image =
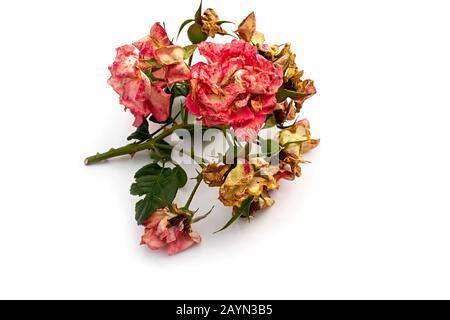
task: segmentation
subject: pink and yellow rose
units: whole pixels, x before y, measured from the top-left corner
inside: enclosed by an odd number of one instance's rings
[[[265,122],[267,116],[272,113],[276,106],[276,94],[279,88],[283,83],[283,72],[281,68],[277,68],[273,64],[258,53],[256,48],[245,41],[235,40],[225,45],[206,42],[201,43],[198,47],[200,52],[206,59],[208,63],[200,62],[192,67],[191,92],[187,98],[186,105],[189,111],[200,118],[205,126],[225,125],[230,126],[234,129],[238,139],[250,142],[254,140]]]
[[[155,23],[151,29],[150,34],[132,45],[126,45],[117,49],[117,55],[115,61],[109,68],[111,76],[108,82],[112,87],[120,96],[120,103],[135,116],[134,126],[139,126],[143,120],[152,114],[157,121],[165,121],[169,117],[170,109],[170,94],[166,92],[167,85],[172,83],[189,79],[189,69],[184,62],[184,56],[185,52],[183,48],[172,45],[163,27],[159,23]]]
[[[192,231],[188,220],[176,214],[171,212],[166,208],[159,210],[152,214],[150,218],[144,223],[145,231],[141,243],[142,245],[146,245],[152,250],[159,250],[165,248],[167,248],[168,255],[174,255],[187,249],[201,242],[201,238],[198,233]]]

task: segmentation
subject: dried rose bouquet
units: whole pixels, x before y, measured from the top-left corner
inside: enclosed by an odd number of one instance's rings
[[[278,189],[280,179],[293,180],[301,175],[301,164],[306,162],[302,155],[318,146],[319,140],[311,139],[309,120],[298,120],[298,115],[306,99],[317,93],[312,80],[302,80],[303,72],[298,69],[290,44],[276,45],[266,44],[264,35],[256,30],[256,17],[252,12],[232,33],[223,28],[232,22],[220,20],[213,8],[202,11],[201,3],[194,17],[182,23],[178,36],[186,28],[191,44],[186,46],[177,45],[169,37],[163,25],[156,23],[151,27],[150,34],[132,44],[125,45],[117,49],[117,57],[109,68],[111,76],[108,82],[120,97],[120,103],[133,114],[136,131],[128,137],[131,144],[89,157],[85,161],[86,165],[125,155],[132,155],[145,150],[150,150],[150,163],[137,172],[130,193],[140,198],[135,207],[137,223],[145,228],[142,243],[154,250],[165,248],[170,256],[201,242],[201,238],[192,228],[193,224],[206,218],[211,213],[199,214],[190,208],[194,196],[202,182],[219,189],[219,199],[224,205],[232,208],[230,221],[219,231],[224,230],[240,218],[252,219],[258,211],[271,207],[274,203],[269,193]],[[178,190],[187,186],[188,175],[181,165],[186,164],[186,156],[199,166],[195,187],[186,204],[181,206],[174,203]],[[223,139],[224,150],[220,153],[207,145],[218,136]],[[218,35],[231,38],[231,42],[221,44],[208,41]],[[263,131],[276,132],[274,139],[262,137]],[[195,53],[200,53],[201,62],[193,63]]]

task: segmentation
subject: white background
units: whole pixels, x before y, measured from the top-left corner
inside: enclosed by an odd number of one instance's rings
[[[223,19],[239,22],[252,10],[256,11],[259,30],[265,32],[269,43],[292,42],[299,64],[316,83],[319,94],[305,104],[303,115],[311,120],[313,135],[322,139],[321,147],[307,156],[312,163],[304,167],[304,176],[294,183],[284,182],[275,196],[276,206],[260,215],[250,225],[242,221],[219,235],[211,235],[229,219],[231,213],[217,201],[217,189],[203,188],[193,204],[205,212],[214,204],[218,207],[210,218],[195,228],[204,236],[202,245],[172,258],[139,246],[142,229],[136,226],[133,215],[135,199],[127,193],[133,173],[147,162],[147,153],[90,167],[82,165],[85,156],[124,144],[126,135],[131,132],[132,115],[124,112],[115,93],[106,83],[109,74],[107,67],[115,57],[115,48],[144,36],[155,21],[165,21],[172,37],[182,21],[192,16],[198,5],[197,1],[17,1],[0,2],[0,87],[2,112],[0,118],[1,155],[0,162],[0,298],[99,298],[178,299],[215,298],[221,299],[298,298],[450,298],[450,207],[449,203],[450,155],[449,149],[450,81],[449,5],[447,1],[205,1],[205,7],[213,6]],[[185,201],[188,189],[179,195],[180,203]]]

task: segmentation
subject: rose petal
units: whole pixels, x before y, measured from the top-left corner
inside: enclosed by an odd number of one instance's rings
[[[171,42],[168,36],[166,30],[159,24],[161,23],[155,23],[152,27],[150,32],[150,36],[152,39],[156,48],[158,48],[171,45]]]
[[[185,51],[183,48],[176,46],[170,46],[166,47],[163,47],[156,50],[155,50],[154,54],[157,61],[164,65],[168,65],[177,64],[185,61],[184,60]]]
[[[183,62],[182,63],[174,65],[167,67],[166,72],[166,79],[169,84],[170,84],[187,80],[190,78],[190,71],[187,65]]]
[[[156,120],[161,122],[167,120],[169,116],[170,110],[170,101],[171,95],[165,92],[163,88],[157,84],[152,84],[151,88],[150,99],[152,115],[154,116]]]
[[[281,68],[277,68],[269,61],[259,54],[256,48],[245,41],[235,40],[225,45],[219,45],[203,41],[199,46],[200,53],[206,57],[208,63],[201,62],[194,65],[191,72],[191,89],[186,102],[188,108],[194,115],[199,115],[201,120],[206,126],[225,125],[230,125],[236,130],[238,138],[251,142],[257,135],[268,114],[272,113],[276,106],[276,94],[283,83],[283,72]]]
[[[142,237],[141,245],[146,245],[152,250],[158,250],[165,247],[166,246],[166,242],[162,240],[157,236],[155,235],[155,231],[152,229],[150,229],[145,231],[144,235]]]
[[[266,120],[266,116],[262,116],[258,115],[254,119],[247,121],[243,123],[232,125],[236,135],[238,139],[244,141],[249,142],[249,143],[254,141],[258,135],[258,134]]]
[[[250,42],[252,38],[256,31],[256,18],[254,12],[252,12],[242,21],[238,28],[237,32],[241,38],[242,39],[248,42]]]
[[[199,237],[195,237],[194,239],[188,234],[186,232],[182,232],[177,229],[176,232],[176,240],[168,244],[167,251],[169,256],[171,256],[181,252],[187,249],[200,242],[200,238]]]

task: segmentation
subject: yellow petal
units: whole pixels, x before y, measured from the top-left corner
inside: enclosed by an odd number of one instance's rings
[[[215,163],[211,164],[210,164],[204,169],[203,174],[204,181],[211,187],[217,187],[222,185],[224,181],[225,176],[231,167],[230,165],[220,165],[220,166]]]
[[[251,38],[251,42],[256,45],[260,44],[264,44],[265,40],[265,37],[263,33],[257,31],[256,30]],[[256,24],[255,27],[256,29]]]

